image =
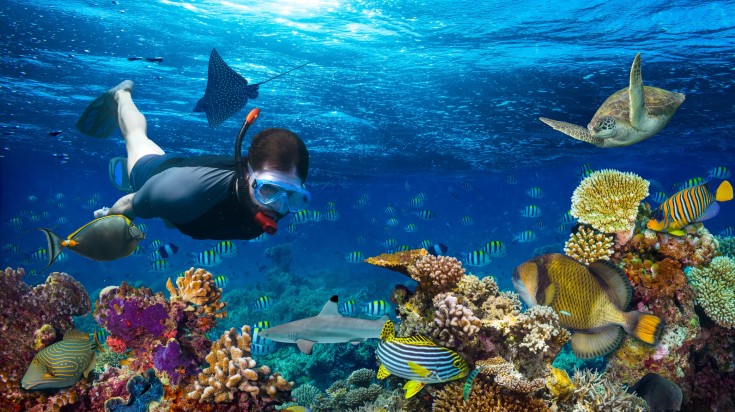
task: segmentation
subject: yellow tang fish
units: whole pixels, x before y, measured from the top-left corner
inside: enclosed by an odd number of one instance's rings
[[[513,285],[523,301],[530,307],[537,305],[548,305],[559,314],[560,324],[573,332],[572,339],[572,348],[576,356],[582,358],[591,358],[608,354],[618,348],[624,336],[624,331],[644,342],[651,345],[656,343],[664,327],[664,322],[657,316],[637,311],[626,311],[632,297],[632,288],[628,279],[620,269],[608,261],[597,261],[587,266],[569,257],[559,254],[546,254],[534,258],[518,266],[513,273]]]

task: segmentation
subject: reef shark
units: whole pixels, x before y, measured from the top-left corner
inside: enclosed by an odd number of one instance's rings
[[[366,339],[379,338],[384,324],[389,319],[387,315],[377,320],[369,320],[342,316],[338,311],[338,298],[335,294],[324,306],[317,316],[294,321],[259,331],[259,336],[279,342],[288,343],[295,343],[304,354],[311,354],[314,343],[338,343],[349,342],[356,344]]]

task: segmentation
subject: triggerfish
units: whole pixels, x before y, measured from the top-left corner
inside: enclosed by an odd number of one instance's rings
[[[94,340],[90,340],[89,334],[73,329],[66,332],[62,340],[43,349],[36,354],[22,380],[20,385],[27,390],[53,389],[69,387],[77,383],[82,375],[86,376],[94,367],[96,350],[100,345],[95,331]]]
[[[145,238],[145,234],[129,219],[123,215],[107,215],[94,220],[81,227],[64,239],[54,233],[49,229],[44,228],[38,229],[44,232],[47,238],[49,255],[48,263],[44,270],[50,266],[63,250],[67,248],[85,257],[98,261],[110,261],[129,256],[135,251],[140,241]]]
[[[608,261],[596,261],[587,266],[569,257],[559,254],[546,254],[534,258],[518,266],[513,273],[513,283],[522,300],[530,307],[537,305],[550,306],[559,316],[561,325],[573,332],[572,337],[572,349],[576,356],[585,359],[607,355],[619,347],[626,332],[647,344],[653,345],[657,342],[664,327],[664,322],[657,316],[637,311],[626,311],[632,297],[632,286],[623,271]]]
[[[684,235],[683,227],[692,223],[707,220],[717,215],[719,211],[719,202],[730,201],[733,197],[733,187],[727,180],[721,182],[713,195],[709,187],[710,179],[701,184],[681,190],[664,201],[653,213],[652,217],[647,224],[648,228],[655,231],[664,231],[677,236]]]
[[[388,320],[383,327],[376,354],[381,364],[377,373],[377,379],[384,379],[392,374],[409,380],[403,387],[406,399],[410,398],[417,394],[426,384],[441,383],[464,378],[469,372],[468,363],[457,353],[447,348],[439,346],[427,337],[419,335],[408,337],[396,337],[393,321]]]

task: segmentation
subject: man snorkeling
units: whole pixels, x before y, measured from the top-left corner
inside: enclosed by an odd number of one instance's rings
[[[129,218],[160,218],[183,233],[195,239],[227,240],[236,239],[252,239],[264,233],[275,234],[277,227],[277,221],[289,213],[305,209],[311,200],[311,195],[304,186],[309,167],[309,154],[303,141],[288,129],[266,128],[254,136],[245,159],[241,156],[241,144],[246,131],[258,116],[259,108],[251,111],[241,129],[235,145],[235,157],[211,156],[186,157],[165,152],[147,136],[147,125],[145,117],[137,108],[132,99],[133,81],[125,80],[96,99],[89,105],[77,123],[77,127],[81,132],[96,137],[107,137],[118,125],[126,142],[127,158],[127,172],[133,192],[122,197],[111,208],[103,208],[95,212],[96,218],[110,214],[122,214]]]

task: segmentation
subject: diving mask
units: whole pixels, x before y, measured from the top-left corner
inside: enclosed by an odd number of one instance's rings
[[[305,189],[299,178],[289,174],[273,170],[269,170],[254,172],[248,162],[248,170],[249,174],[248,179],[254,192],[257,201],[283,215],[289,212],[297,212],[305,209],[311,201],[311,193]]]

